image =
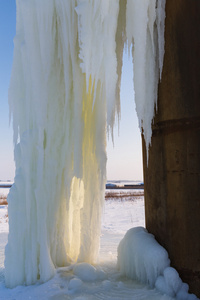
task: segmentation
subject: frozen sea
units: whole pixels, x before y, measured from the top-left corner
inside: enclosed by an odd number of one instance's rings
[[[145,300],[158,300],[156,299],[166,300],[175,299],[161,293],[155,289],[152,289],[148,286],[121,276],[116,266],[117,260],[117,247],[120,241],[128,230],[133,227],[141,226],[145,226],[144,215],[144,198],[141,191],[134,190],[106,190],[107,195],[103,212],[102,221],[101,243],[99,256],[96,266],[95,264],[96,272],[102,276],[93,276],[88,281],[85,276],[89,274],[87,268],[83,269],[87,273],[81,277],[81,274],[74,274],[72,267],[58,268],[55,276],[49,281],[43,284],[38,283],[31,286],[19,286],[13,289],[6,289],[4,279],[4,249],[7,242],[8,232],[8,226],[7,205],[0,205],[0,300],[16,300],[39,299],[53,299],[57,300],[72,299],[81,300],[94,299],[109,299],[116,300],[120,299]]]

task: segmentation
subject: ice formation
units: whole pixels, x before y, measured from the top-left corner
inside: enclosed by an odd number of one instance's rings
[[[164,37],[164,0],[89,0],[42,0],[16,0],[17,8],[17,19],[13,67],[9,92],[9,104],[13,122],[16,170],[15,182],[8,197],[9,207],[9,236],[5,254],[5,277],[7,286],[12,287],[22,284],[34,284],[39,278],[42,283],[52,277],[56,267],[65,265],[73,261],[93,262],[98,252],[101,216],[106,178],[106,130],[112,131],[116,118],[116,114],[120,115],[119,95],[123,49],[126,41],[129,49],[133,43],[134,81],[136,105],[140,125],[144,133],[147,149],[149,145],[151,134],[151,124],[155,109],[158,78],[162,68]]]
[[[104,271],[102,269],[98,268],[98,269],[90,264],[86,263],[82,262],[84,263],[79,263],[74,266],[73,269],[73,274],[83,281],[87,282],[91,282],[97,280],[102,280],[106,279],[106,275]]]
[[[122,274],[130,278],[138,280],[153,287],[155,284],[157,277],[162,274],[165,268],[169,267],[170,263],[167,251],[163,247],[158,244],[153,235],[148,233],[146,229],[142,227],[136,227],[127,231],[126,235],[124,237],[120,243],[118,247],[118,266]]]
[[[121,241],[118,247],[118,267],[122,275],[124,275],[129,278],[142,282],[156,288],[162,293],[180,300],[194,300],[198,298],[193,294],[188,293],[189,288],[187,284],[182,282],[177,271],[174,268],[170,267],[170,262],[167,251],[156,241],[153,235],[149,233],[145,228],[141,227],[135,227],[128,230],[124,237]]]
[[[151,142],[152,129],[151,126],[157,104],[157,89],[159,77],[159,73],[161,78],[164,50],[164,32],[165,10],[165,0],[156,1],[156,0],[145,1],[135,0],[127,0],[126,27],[128,46],[130,50],[133,41],[132,55],[133,57],[133,64],[134,84],[135,96],[136,110],[139,122],[139,126],[144,135],[147,151],[147,161],[148,159],[148,149]]]

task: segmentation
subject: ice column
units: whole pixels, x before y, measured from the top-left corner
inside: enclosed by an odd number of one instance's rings
[[[39,278],[42,283],[52,277],[56,267],[65,265],[73,261],[81,261],[94,262],[98,252],[100,231],[101,209],[103,204],[106,179],[106,130],[112,131],[117,113],[120,114],[119,91],[123,49],[127,34],[129,47],[134,40],[134,74],[138,115],[148,143],[150,136],[148,127],[151,123],[154,107],[158,77],[158,67],[155,62],[158,46],[158,36],[155,32],[157,19],[162,23],[161,14],[157,14],[156,1],[150,0],[126,1],[112,0],[70,0],[66,1],[62,0],[16,0],[17,8],[17,19],[13,67],[9,92],[9,104],[13,122],[16,169],[15,182],[8,197],[9,233],[5,256],[5,277],[7,287],[14,287],[21,284],[34,284]],[[159,49],[163,47],[161,42]],[[151,109],[151,115],[147,110]]]
[[[17,0],[17,31],[15,39],[14,61],[9,94],[10,109],[13,120],[15,151],[16,171],[15,181],[9,196],[9,235],[5,261],[6,273],[6,285],[10,287],[25,283],[30,284],[34,283],[39,277],[42,282],[48,280],[54,273],[55,267],[65,265],[71,261],[83,261],[94,262],[98,252],[100,231],[101,209],[103,203],[106,178],[106,125],[113,126],[115,111],[115,95],[117,76],[117,67],[115,35],[117,25],[118,1],[64,1],[60,0],[52,1],[25,1]]]

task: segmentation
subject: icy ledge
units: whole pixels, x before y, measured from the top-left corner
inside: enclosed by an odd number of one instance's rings
[[[148,232],[145,228],[141,227],[136,227],[127,231],[124,237],[121,241],[118,247],[118,267],[122,275],[132,279],[137,280],[143,283],[148,284],[152,287],[154,287],[162,293],[167,295],[171,297],[176,297],[177,300],[190,300],[199,299],[193,294],[188,294],[189,287],[187,284],[182,282],[177,271],[174,268],[170,267],[170,262],[167,251],[156,241],[154,236]]]

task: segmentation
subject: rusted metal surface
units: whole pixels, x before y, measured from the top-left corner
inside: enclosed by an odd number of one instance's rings
[[[200,115],[199,117],[187,118],[178,119],[170,120],[160,121],[155,124],[153,124],[152,129],[152,135],[155,136],[160,134],[163,135],[170,134],[178,131],[195,130],[199,130],[200,128]]]
[[[153,128],[152,144],[149,150],[149,160],[147,168],[146,153],[146,148],[143,140],[143,151],[145,198],[146,225],[148,230],[153,233],[158,241],[168,250],[172,265],[178,270],[182,279],[190,285],[190,291],[200,297],[200,16],[200,0],[166,0],[166,7],[165,53],[163,72],[158,94],[158,112],[155,118]]]

